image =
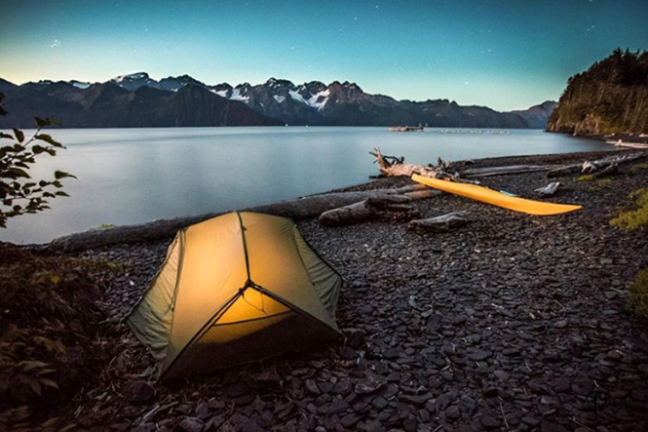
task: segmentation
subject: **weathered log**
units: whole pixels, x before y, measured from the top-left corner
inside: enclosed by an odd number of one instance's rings
[[[559,168],[553,169],[547,172],[546,177],[549,178],[559,177],[571,175],[581,171],[582,167],[582,163],[577,164],[569,165]]]
[[[377,209],[382,209],[395,204],[401,204],[408,203],[412,200],[405,195],[401,194],[393,194],[389,195],[386,195],[368,198],[366,202],[369,207],[373,207]]]
[[[408,223],[408,229],[418,232],[442,232],[447,231],[466,225],[468,221],[465,216],[468,212],[462,211],[454,212],[439,216],[430,218],[413,220]]]
[[[612,144],[618,147],[637,149],[648,149],[648,143],[642,142],[625,142],[621,139],[617,140],[619,141],[605,141],[609,144]]]
[[[576,173],[591,174],[604,169],[613,164],[619,165],[640,159],[647,156],[648,152],[639,152],[637,153],[625,154],[618,156],[611,156],[597,160],[591,161],[586,161],[580,164],[574,164],[547,172],[547,178],[564,176]]]
[[[330,227],[348,225],[362,222],[370,220],[377,216],[375,210],[368,205],[367,200],[362,201],[338,208],[330,210],[321,214],[318,219],[321,225]]]
[[[591,174],[594,178],[600,178],[618,173],[618,165],[617,163],[613,163],[608,166],[602,169]]]
[[[227,212],[219,212],[171,219],[154,221],[143,224],[120,226],[105,230],[92,230],[58,238],[45,246],[52,250],[59,250],[69,252],[81,251],[116,244],[125,244],[149,241],[155,241],[173,237],[177,231],[183,228],[220,215]],[[243,210],[288,217],[298,220],[308,219],[317,217],[325,211],[365,200],[372,197],[394,194],[404,194],[422,192],[426,192],[428,188],[424,185],[416,184],[394,189],[381,189],[362,191],[331,193],[310,196],[272,204],[251,207]]]
[[[480,168],[470,168],[465,170],[461,173],[461,177],[468,178],[475,178],[508,175],[522,174],[554,170],[563,167],[562,165],[511,165],[509,166],[488,167]]]
[[[318,219],[322,225],[331,227],[338,226],[343,226],[381,219],[400,219],[407,218],[414,215],[415,209],[408,204],[413,201],[440,195],[440,192],[429,189],[401,194],[382,195],[369,198],[360,202],[323,212]],[[396,213],[402,213],[397,216]]]
[[[552,182],[547,185],[541,188],[536,189],[535,192],[539,193],[539,194],[547,196],[551,196],[555,194],[560,186],[562,184],[559,182]]]
[[[379,148],[375,148],[374,151],[369,153],[376,157],[375,163],[378,163],[381,174],[388,177],[403,176],[411,177],[415,173],[426,177],[437,178],[437,171],[433,168],[428,167],[423,165],[407,164],[404,163],[404,158],[397,158],[390,156],[383,156],[381,153]]]
[[[593,174],[593,173],[604,169],[612,165],[618,165],[640,159],[648,155],[648,153],[644,152],[637,152],[639,153],[626,154],[619,156],[613,156],[597,160],[591,162],[587,161],[583,163],[582,172],[585,174]]]

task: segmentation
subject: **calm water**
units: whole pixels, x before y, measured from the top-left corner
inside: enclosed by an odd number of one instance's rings
[[[66,180],[65,189],[72,197],[52,200],[52,210],[10,220],[7,230],[0,230],[0,240],[22,243],[41,243],[63,235],[98,227],[103,224],[132,224],[167,218],[240,208],[306,195],[365,182],[377,169],[368,153],[376,146],[385,154],[406,156],[406,161],[418,163],[436,162],[437,157],[453,160],[509,155],[540,154],[611,149],[603,143],[533,130],[489,130],[431,129],[416,133],[392,133],[383,128],[292,128],[192,128],[51,130],[50,134],[68,147],[53,159],[43,155],[34,170],[34,177],[50,178],[55,169],[71,172],[79,178]]]

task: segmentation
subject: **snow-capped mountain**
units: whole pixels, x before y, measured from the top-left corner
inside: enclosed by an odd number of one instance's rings
[[[123,86],[113,81],[92,84],[88,87],[76,85],[67,82],[31,83],[17,86],[0,79],[0,90],[6,97],[3,101],[3,105],[9,115],[0,116],[0,128],[18,127],[22,128],[34,126],[34,117],[55,117],[67,128],[105,128],[150,127],[245,126],[274,126],[283,124],[278,120],[259,114],[242,102],[226,99],[214,94],[206,88],[198,85],[183,85],[175,91],[162,90],[135,82],[147,80],[143,77],[134,78],[126,78],[119,81]],[[137,87],[134,91],[128,90],[122,86],[130,88]]]
[[[112,79],[111,82],[115,83],[120,87],[126,90],[130,91],[134,91],[144,86],[152,87],[156,88],[160,84],[155,80],[150,78],[148,74],[144,72],[135,73],[126,75],[122,75]]]
[[[485,107],[462,107],[453,102],[442,100],[420,102],[398,101],[388,96],[366,93],[356,83],[335,81],[327,85],[317,80],[298,85],[286,80],[272,78],[262,84],[254,85],[246,83],[233,87],[226,83],[210,87],[210,90],[222,97],[243,102],[259,113],[292,125],[346,125],[381,126],[399,124],[427,124],[431,126],[484,127],[501,127],[522,128],[527,127],[525,120],[516,114],[500,113]]]
[[[191,84],[203,87],[207,87],[205,84],[195,79],[188,75],[184,75],[176,77],[170,77],[164,78],[159,81],[152,78],[145,72],[140,72],[131,74],[119,76],[110,81],[129,91],[134,91],[144,86],[166,91],[177,91],[181,88],[189,84]]]
[[[205,84],[195,79],[190,76],[185,74],[181,76],[175,77],[170,77],[164,78],[159,81],[156,86],[148,85],[162,90],[171,91],[177,91],[181,88],[189,84],[196,85],[202,87],[207,87]]]
[[[522,112],[510,113],[501,113],[486,107],[474,106],[461,106],[447,99],[429,100],[418,102],[406,100],[400,101],[385,95],[365,93],[356,83],[335,81],[329,84],[318,81],[313,81],[297,85],[288,80],[271,78],[262,84],[255,85],[244,83],[233,86],[227,83],[208,85],[187,75],[163,78],[159,81],[151,78],[145,71],[116,77],[104,84],[93,84],[77,81],[66,82],[77,90],[91,92],[96,86],[110,84],[129,92],[137,92],[139,97],[157,98],[161,96],[148,90],[176,93],[187,86],[198,88],[217,97],[246,105],[258,114],[291,125],[314,125],[377,126],[426,124],[432,127],[479,127],[524,128],[529,127],[529,122]],[[42,81],[33,85],[43,88],[61,84],[50,81]],[[186,94],[202,95],[203,92],[190,92]]]

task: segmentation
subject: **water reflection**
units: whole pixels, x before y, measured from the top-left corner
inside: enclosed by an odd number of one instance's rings
[[[0,231],[0,239],[20,243],[45,242],[62,235],[98,227],[102,224],[131,224],[166,218],[239,208],[320,192],[364,182],[376,169],[368,152],[379,146],[385,154],[404,155],[407,161],[430,164],[440,157],[449,160],[523,154],[540,154],[611,149],[603,143],[533,130],[477,131],[473,130],[429,129],[424,132],[394,133],[382,128],[292,128],[195,128],[52,130],[52,135],[68,147],[51,160],[44,156],[34,169],[34,178],[50,177],[55,169],[72,172],[79,179],[66,181],[66,190],[72,197],[53,200],[51,211],[10,220],[7,230]]]

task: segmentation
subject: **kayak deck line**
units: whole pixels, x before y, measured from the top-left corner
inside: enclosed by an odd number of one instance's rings
[[[583,206],[574,205],[549,203],[510,196],[488,188],[471,184],[459,183],[425,177],[415,174],[410,178],[417,182],[439,190],[461,196],[518,212],[527,214],[544,216],[561,214],[579,210]]]

